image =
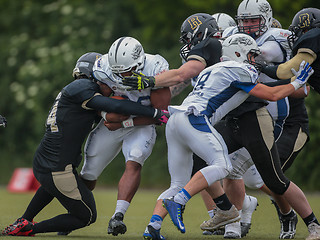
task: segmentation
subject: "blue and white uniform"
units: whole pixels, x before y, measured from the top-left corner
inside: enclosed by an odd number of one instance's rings
[[[171,184],[170,188],[160,195],[158,199],[162,199],[170,197],[179,192],[190,179],[193,165],[192,154],[194,153],[204,160],[209,166],[201,170],[209,185],[227,176],[232,169],[232,165],[228,156],[228,150],[221,135],[216,131],[212,125],[219,121],[229,112],[238,106],[248,98],[250,92],[256,85],[258,74],[256,70],[252,65],[230,61],[224,61],[207,68],[200,73],[196,84],[193,90],[187,97],[180,106],[169,106],[169,111],[171,115],[166,128],[166,135],[168,147],[168,164],[171,177]]]
[[[83,167],[81,171],[82,177],[87,180],[96,180],[100,175],[106,166],[117,156],[121,149],[126,161],[135,161],[142,166],[151,153],[156,139],[155,125],[149,125],[137,126],[126,128],[121,128],[115,131],[111,131],[103,125],[104,119],[102,119],[96,127],[90,134],[86,141],[85,150],[85,158]],[[143,90],[127,91],[125,86],[122,85],[122,78],[112,72],[108,62],[108,56],[106,53],[94,63],[93,72],[95,78],[109,86],[113,91],[115,96],[120,96],[146,106],[151,106],[150,97],[152,89],[148,88]],[[152,76],[157,75],[169,69],[169,64],[162,56],[156,55],[146,54],[146,58],[143,69],[140,71],[147,76]]]

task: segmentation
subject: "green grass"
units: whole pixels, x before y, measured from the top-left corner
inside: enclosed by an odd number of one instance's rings
[[[40,234],[36,235],[35,239],[48,239],[52,240],[59,239],[69,239],[73,240],[92,239],[119,239],[117,240],[128,239],[133,240],[142,239],[142,234],[151,216],[156,199],[162,190],[149,190],[139,189],[124,219],[128,229],[127,234],[116,237],[107,234],[106,231],[107,224],[113,213],[115,207],[117,194],[116,189],[105,189],[100,188],[94,191],[98,212],[97,222],[85,228],[74,231],[68,236],[58,236],[54,233]],[[223,236],[203,236],[199,226],[203,221],[208,219],[208,215],[200,196],[193,197],[187,206],[184,216],[184,220],[186,228],[186,233],[182,234],[174,227],[169,218],[165,219],[161,232],[168,240],[185,239],[223,239]],[[249,193],[258,198],[259,206],[253,215],[252,228],[245,239],[278,239],[280,225],[275,210],[267,196],[257,191]],[[0,187],[0,226],[1,230],[11,223],[25,211],[26,207],[33,195],[33,193],[16,194],[8,193],[4,187]],[[34,220],[38,222],[52,217],[65,211],[55,199],[51,204],[46,207]],[[320,194],[307,194],[308,199],[316,215],[320,218]],[[307,228],[300,217],[297,229],[297,234],[295,239],[304,239],[308,235]],[[21,237],[7,237],[1,236],[0,239],[8,239],[12,240],[17,239],[21,240]]]

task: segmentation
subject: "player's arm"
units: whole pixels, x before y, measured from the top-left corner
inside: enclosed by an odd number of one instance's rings
[[[130,87],[130,90],[139,90],[147,88],[158,87],[169,87],[185,81],[198,75],[206,66],[204,62],[197,60],[190,60],[177,69],[173,69],[164,72],[156,76],[146,76],[138,72],[134,72],[133,76],[123,77],[122,84]]]
[[[299,71],[297,73],[295,70],[291,70],[296,79],[292,82],[288,84],[278,86],[270,87],[260,83],[256,84],[248,93],[259,98],[271,101],[276,101],[281,99],[292,94],[295,91],[306,84],[306,83],[309,78],[313,73],[314,72],[308,62],[306,65],[304,61],[300,63],[299,67]]]
[[[182,65],[177,69],[172,69],[168,71],[162,73],[162,74],[155,76],[155,86],[169,87],[183,82],[198,75],[202,70],[204,70],[206,65],[202,62],[197,60],[191,60]]]
[[[83,103],[83,107],[96,110],[98,111],[111,112],[127,115],[138,115],[150,117],[154,118],[160,121],[167,122],[168,114],[162,110],[156,109],[152,107],[142,105],[138,103],[127,100],[120,100],[102,96],[102,95],[98,93]]]
[[[127,118],[121,121],[112,121],[115,120],[109,121],[108,122],[108,118],[109,112],[107,115],[107,120],[104,124],[109,130],[113,131],[122,128],[132,127],[137,126],[155,124],[159,124],[159,121],[154,118],[148,117],[143,117],[139,116],[132,118]],[[152,106],[158,109],[167,109],[168,106],[170,102],[171,96],[169,88],[165,87],[166,88],[161,88],[151,91],[150,97]],[[115,116],[113,113],[111,114]]]
[[[190,86],[191,82],[191,79],[189,79],[185,81],[178,84],[174,85],[170,87],[171,97],[172,98],[178,95],[185,89]]]
[[[298,70],[301,62],[303,61],[307,62],[311,65],[315,60],[317,56],[311,50],[308,52],[306,51],[297,53],[293,58],[286,62],[276,66],[266,66],[262,67],[261,71],[270,77],[276,79],[285,79],[294,78],[294,76],[291,70],[292,68],[296,70]]]

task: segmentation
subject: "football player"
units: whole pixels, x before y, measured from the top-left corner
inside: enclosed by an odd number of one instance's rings
[[[316,8],[306,8],[301,10],[295,15],[289,28],[292,33],[288,38],[288,40],[292,48],[292,58],[287,62],[279,65],[273,66],[267,66],[262,67],[262,72],[276,79],[283,79],[288,78],[292,75],[288,70],[297,66],[297,62],[303,60],[309,61],[312,67],[313,67],[315,72],[311,78],[309,84],[316,92],[320,93],[320,85],[318,80],[320,75],[319,66],[319,60],[317,57],[320,51],[320,46],[318,41],[320,34],[320,10]],[[309,222],[304,219],[310,233],[309,239],[319,239],[320,233],[320,228],[318,222]]]
[[[124,216],[139,186],[141,175],[142,166],[150,155],[156,140],[155,120],[151,117],[147,118],[137,118],[133,115],[121,122],[116,122],[110,119],[113,114],[106,113],[107,123],[102,119],[95,129],[91,132],[86,142],[84,164],[81,171],[81,176],[92,191],[95,186],[98,178],[102,172],[108,165],[119,153],[121,149],[125,159],[125,170],[118,184],[118,193],[115,211],[108,224],[108,233],[113,235],[124,234],[127,229],[125,223],[123,222]],[[136,71],[142,74],[149,75],[157,75],[168,70],[169,66],[167,61],[160,55],[154,55],[145,53],[143,47],[137,39],[130,37],[121,37],[112,44],[107,54],[97,60],[93,68],[93,74],[95,78],[107,85],[115,96],[120,96],[124,98],[147,106],[151,106],[162,109],[167,109],[171,98],[169,88],[147,88],[142,90],[128,91],[122,83],[123,76],[132,76],[132,71]]]
[[[271,87],[256,82],[258,78],[258,73],[254,66],[255,56],[259,50],[255,40],[246,34],[235,34],[226,39],[223,43],[222,54],[223,62],[214,65],[202,71],[192,93],[185,99],[181,106],[169,106],[170,117],[166,130],[166,134],[168,145],[168,163],[172,179],[170,188],[158,198],[163,199],[163,203],[176,227],[184,234],[185,229],[182,219],[182,215],[185,204],[189,201],[192,196],[213,184],[218,183],[220,190],[211,193],[217,205],[217,212],[211,220],[210,227],[217,228],[240,219],[237,209],[229,202],[220,185],[217,181],[225,177],[229,172],[230,161],[226,152],[227,148],[221,136],[211,125],[218,122],[229,112],[241,104],[250,95],[271,101],[275,101],[289,95],[304,85],[313,72],[309,64],[301,63],[299,71],[293,71],[297,78],[291,83],[279,86]],[[274,183],[270,187],[279,194],[285,194],[295,206],[302,216],[313,212],[301,191],[295,184],[289,181],[282,173],[279,162],[272,158],[268,164],[265,157],[262,162],[255,162],[258,168],[268,169],[267,179]],[[179,191],[184,183],[188,181],[191,173],[192,163],[192,152],[194,152],[205,160],[209,166],[197,172],[183,189]],[[264,127],[261,131],[273,131],[272,121],[264,122]],[[248,147],[249,152],[253,150],[261,152],[260,141]],[[267,148],[271,147],[274,143],[273,139],[261,139]],[[280,176],[282,186],[277,185],[276,181]],[[262,109],[256,114],[263,115]],[[205,231],[206,222],[201,227]],[[255,125],[249,125],[253,129]],[[167,199],[173,195],[173,198]]]
[[[257,60],[273,65],[285,62],[290,59],[291,51],[286,38],[290,35],[290,31],[278,28],[271,28],[274,21],[270,4],[265,0],[249,0],[247,1],[242,1],[239,6],[236,18],[238,26],[233,28],[229,28],[227,33],[224,33],[224,37],[239,31],[247,33],[255,39],[262,53]],[[293,96],[274,102],[269,102],[267,109],[273,118],[275,125],[274,133],[281,163],[283,171],[286,171],[308,140],[308,118],[303,98],[306,96],[302,88],[293,94]],[[282,198],[273,196],[281,207],[280,211],[277,211],[281,225],[281,229],[279,238],[293,238],[296,231],[296,226],[298,219],[295,213],[287,202]],[[259,174],[253,165],[250,170],[244,175],[244,179],[247,186],[262,190],[268,194],[272,194],[269,189],[265,186]],[[259,78],[259,82],[275,82],[276,80],[269,77],[262,73]],[[225,179],[226,182],[239,185],[234,189],[239,189],[243,187],[242,180],[231,180]],[[247,223],[241,222],[242,226],[242,235],[246,234],[250,227],[251,223]],[[234,192],[227,192],[231,199]]]
[[[94,122],[97,117],[97,113],[102,111],[145,116],[152,117],[165,122],[168,115],[161,111],[149,106],[144,106],[138,103],[126,100],[118,100],[109,98],[102,96],[100,86],[103,88],[104,83],[94,80],[92,73],[92,68],[95,61],[102,54],[91,52],[80,57],[77,62],[72,74],[75,80],[63,88],[56,98],[53,104],[46,121],[46,128],[45,133],[36,151],[33,162],[33,171],[36,178],[41,184],[27,208],[24,214],[13,223],[3,230],[2,235],[21,236],[31,236],[38,233],[55,232],[67,232],[87,226],[95,222],[97,215],[94,197],[92,193],[78,176],[77,169],[82,159],[81,154],[81,148],[85,139],[89,133]],[[33,222],[33,218],[47,205],[54,199],[55,198],[68,210],[68,214],[62,214],[38,223]]]

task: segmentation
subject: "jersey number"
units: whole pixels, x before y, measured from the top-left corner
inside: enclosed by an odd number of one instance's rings
[[[50,127],[51,132],[57,132],[59,131],[58,127],[56,123],[56,114],[59,101],[61,96],[61,91],[56,98],[55,103],[49,113],[46,123],[48,127]]]

